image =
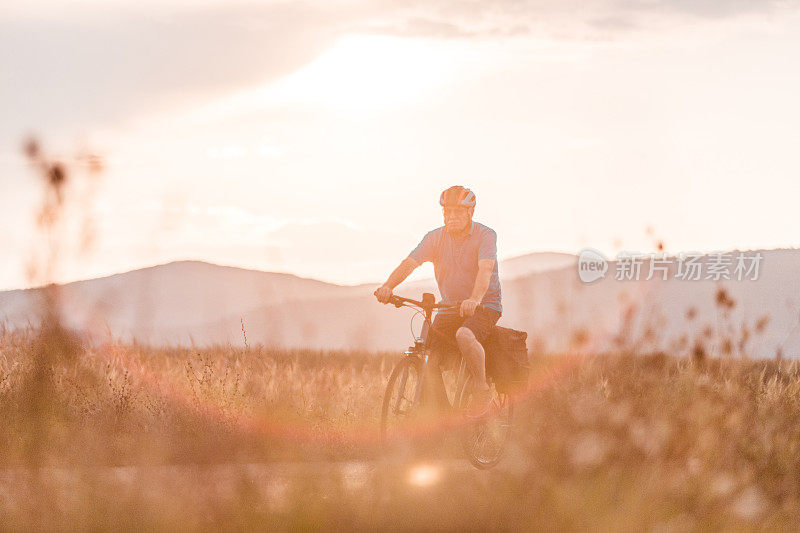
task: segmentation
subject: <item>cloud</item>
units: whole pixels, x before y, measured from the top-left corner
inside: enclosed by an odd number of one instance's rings
[[[526,34],[563,40],[610,38],[638,29],[645,29],[657,17],[678,19],[685,16],[709,19],[721,19],[744,14],[769,13],[780,8],[798,8],[798,0],[767,0],[760,2],[745,0],[563,0],[556,2],[545,0],[502,0],[491,2],[481,2],[473,0],[426,0],[421,2],[390,2],[394,9],[386,13],[383,23],[370,26],[372,31],[412,37],[457,38],[485,38],[511,36]]]
[[[797,8],[798,0],[567,0],[502,0],[491,2],[472,0],[356,0],[343,3],[326,1],[235,4],[222,3],[173,8],[107,6],[104,2],[87,8],[41,14],[41,6],[28,14],[8,13],[0,22],[0,143],[18,143],[21,136],[30,131],[47,134],[85,132],[177,106],[187,106],[250,85],[264,84],[301,68],[331,46],[336,39],[348,33],[372,33],[447,39],[497,38],[524,34],[568,40],[613,38],[645,27],[653,17],[691,17],[717,19],[758,12],[769,13],[781,7]]]
[[[343,31],[336,14],[317,8],[313,12],[287,4],[238,7],[221,6],[193,11],[157,14],[123,11],[98,11],[79,17],[37,18],[28,17],[6,18],[0,23],[0,98],[4,125],[0,129],[0,136],[14,136],[1,140],[19,142],[18,136],[31,129],[47,131],[113,125],[124,119],[171,106],[182,105],[227,92],[232,88],[265,82],[291,72],[311,60]]]
[[[644,12],[677,13],[707,18],[721,18],[752,13],[762,13],[783,7],[797,7],[798,2],[791,0],[763,0],[755,2],[748,0],[625,0],[618,3],[619,9],[634,12]]]

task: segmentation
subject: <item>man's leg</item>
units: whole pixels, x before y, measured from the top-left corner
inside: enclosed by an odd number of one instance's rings
[[[483,347],[476,337],[472,330],[467,327],[463,326],[456,331],[456,339],[461,352],[465,359],[469,370],[474,379],[473,386],[478,390],[488,390],[489,387],[486,381],[485,366],[485,352]]]
[[[481,342],[487,339],[500,316],[500,312],[484,309],[478,309],[474,315],[468,318],[456,332],[457,343],[466,361],[473,379],[473,394],[471,402],[472,414],[467,416],[483,416],[492,405],[492,398],[486,378],[485,363],[485,352]]]

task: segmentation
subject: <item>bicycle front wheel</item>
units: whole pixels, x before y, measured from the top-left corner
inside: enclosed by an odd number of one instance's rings
[[[381,414],[381,439],[384,444],[411,436],[411,432],[413,428],[412,419],[419,400],[423,367],[422,362],[417,356],[405,356],[394,368],[390,376],[384,396]]]
[[[487,469],[496,465],[501,459],[511,435],[513,408],[509,395],[498,393],[493,385],[492,390],[494,407],[487,416],[476,420],[467,419],[463,434],[463,446],[469,460],[476,468]],[[467,377],[457,394],[459,411],[465,416],[472,396],[471,377]]]

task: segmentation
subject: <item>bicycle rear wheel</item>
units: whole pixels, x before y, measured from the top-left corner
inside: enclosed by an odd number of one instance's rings
[[[501,459],[511,435],[511,427],[513,412],[513,406],[508,395],[499,393],[492,387],[494,402],[494,407],[488,415],[476,420],[468,420],[463,434],[463,446],[469,460],[476,468],[487,469],[496,465]],[[471,377],[467,377],[457,395],[459,412],[466,414],[472,394]]]
[[[384,396],[381,414],[381,439],[384,444],[411,436],[413,428],[413,416],[419,400],[419,390],[422,380],[422,362],[417,356],[405,356],[395,367],[390,376]]]

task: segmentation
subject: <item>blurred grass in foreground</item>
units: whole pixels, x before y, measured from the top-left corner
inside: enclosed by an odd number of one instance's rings
[[[795,529],[800,515],[800,371],[795,361],[691,360],[665,356],[536,356],[530,395],[521,400],[515,414],[516,437],[504,461],[493,471],[475,471],[461,457],[458,447],[434,434],[421,452],[385,458],[375,440],[381,396],[397,354],[383,354],[268,350],[263,348],[160,349],[111,343],[87,348],[64,332],[0,332],[0,524],[9,529],[210,529],[275,528],[620,529],[673,530],[731,528]]]

